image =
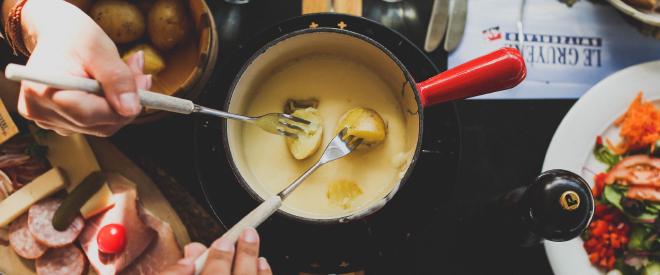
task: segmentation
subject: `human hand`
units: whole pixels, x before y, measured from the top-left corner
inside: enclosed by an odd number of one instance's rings
[[[201,273],[203,275],[272,275],[272,271],[265,258],[258,258],[259,250],[259,237],[255,229],[247,228],[241,235],[235,246],[221,237],[211,245],[206,263]],[[207,248],[203,245],[199,243],[190,243],[184,249],[184,258],[160,274],[167,275],[190,275],[194,274],[194,262]]]
[[[136,92],[138,88],[149,89],[151,85],[151,76],[141,74],[145,56],[141,52],[133,56],[127,64],[123,62],[114,43],[93,20],[78,8],[62,0],[31,0],[26,3],[23,9],[21,19],[26,47],[32,52],[26,66],[39,71],[63,73],[95,79],[100,82],[105,94],[103,97],[82,91],[68,90],[57,90],[38,83],[22,81],[18,104],[18,112],[26,118],[34,121],[42,128],[54,130],[60,134],[67,135],[76,132],[100,136],[109,136],[131,121],[140,113],[142,108]]]

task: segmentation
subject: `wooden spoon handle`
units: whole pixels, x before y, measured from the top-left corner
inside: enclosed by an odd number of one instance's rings
[[[68,75],[31,70],[25,66],[14,64],[8,64],[5,70],[5,74],[6,78],[15,81],[31,81],[47,85],[54,88],[68,90],[78,90],[93,93],[103,97],[103,92],[100,83],[93,79]],[[151,91],[143,90],[139,90],[138,93],[142,105],[148,108],[178,113],[185,114],[189,114],[194,111],[195,105],[192,101]]]

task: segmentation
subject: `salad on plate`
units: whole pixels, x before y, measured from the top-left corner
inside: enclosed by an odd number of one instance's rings
[[[592,190],[596,202],[594,216],[591,224],[582,237],[584,247],[592,264],[608,272],[608,275],[620,274],[629,275],[660,275],[660,220],[658,216],[660,209],[660,110],[652,101],[644,101],[641,91],[625,113],[613,123],[618,135],[616,139],[605,136],[597,136],[593,150],[594,158],[606,169],[594,171],[594,186]]]

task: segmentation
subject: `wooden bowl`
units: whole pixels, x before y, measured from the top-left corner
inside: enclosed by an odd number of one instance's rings
[[[183,42],[167,52],[160,52],[166,64],[166,68],[153,77],[153,84],[151,90],[183,98],[194,100],[205,86],[215,66],[218,49],[218,37],[214,20],[209,8],[204,0],[180,0],[186,3],[192,24],[192,31]],[[160,119],[169,113],[160,111],[146,109],[133,123],[139,123],[155,121]],[[146,30],[144,36],[135,42],[117,45],[122,55],[136,45],[146,43],[151,44]],[[139,5],[142,10],[146,17],[146,9],[145,5]],[[141,0],[147,5],[154,0]],[[88,8],[82,5],[83,9]]]
[[[162,71],[158,75],[154,76],[152,90],[176,96],[193,100],[199,95],[208,81],[215,66],[218,50],[218,37],[216,25],[210,10],[204,0],[182,0],[188,3],[190,17],[193,22],[194,34],[188,37],[185,42],[164,54],[163,57],[166,61],[167,67]],[[170,113],[152,110],[145,110],[133,123],[140,123],[157,121]]]

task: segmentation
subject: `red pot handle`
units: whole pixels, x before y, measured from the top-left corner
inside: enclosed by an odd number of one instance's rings
[[[427,80],[417,84],[423,106],[425,107],[453,100],[466,98],[512,88],[520,83],[526,77],[526,69],[524,60],[518,50],[513,48],[504,48],[477,58],[439,74]]]

